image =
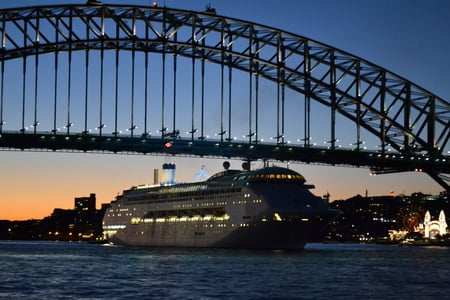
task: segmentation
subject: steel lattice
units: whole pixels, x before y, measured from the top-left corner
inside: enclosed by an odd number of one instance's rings
[[[277,146],[285,145],[284,135],[285,131],[284,100],[286,88],[305,95],[305,111],[314,101],[331,109],[330,145],[333,150],[336,146],[336,131],[334,117],[338,114],[352,121],[356,126],[356,147],[359,151],[362,141],[359,132],[364,129],[376,136],[381,144],[380,152],[384,155],[389,147],[404,155],[423,155],[430,159],[448,159],[450,131],[450,103],[411,82],[365,60],[340,50],[301,36],[275,29],[213,14],[162,8],[92,5],[66,5],[2,10],[0,25],[2,44],[0,59],[6,61],[45,53],[68,52],[91,49],[102,50],[127,50],[186,57],[218,64],[227,68],[241,70],[255,76],[275,82],[278,86],[277,138]],[[248,144],[258,143],[258,115],[253,113],[254,120],[249,120],[248,130]],[[310,130],[309,113],[305,113],[303,147],[310,147]],[[443,172],[430,169],[429,174],[439,181],[437,174]],[[222,143],[226,135],[226,128],[222,128]],[[231,130],[228,130],[228,141],[231,141]],[[164,121],[161,129],[164,138]]]

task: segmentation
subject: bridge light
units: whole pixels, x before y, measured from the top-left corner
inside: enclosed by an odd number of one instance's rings
[[[173,146],[173,142],[171,141],[167,141],[169,142],[164,143],[164,147],[167,148],[171,148]]]

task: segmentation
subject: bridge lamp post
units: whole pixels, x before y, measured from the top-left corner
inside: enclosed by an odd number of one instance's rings
[[[222,130],[224,131],[215,134],[215,136],[220,136],[220,140],[223,141],[223,136],[228,132],[226,130]]]
[[[1,121],[0,122],[0,134],[2,132],[3,126],[3,125],[7,123],[3,120]]]
[[[37,121],[35,122],[30,126],[32,127],[35,134],[36,134],[37,130],[37,126],[41,124],[39,123],[41,122]]]
[[[281,145],[285,144],[284,139],[284,135],[283,134],[273,137],[271,137],[271,140],[275,140],[276,138],[277,142],[277,145]],[[281,143],[280,141],[281,138]]]
[[[161,137],[164,138],[166,135],[166,131],[169,129],[166,127],[163,127],[157,131],[161,133]]]
[[[311,138],[305,138],[301,139],[297,139],[297,143],[301,143],[303,142],[304,147],[308,147],[310,146],[310,142]]]
[[[356,146],[356,149],[353,150],[360,150],[361,148],[362,147],[360,146],[365,144],[365,141],[359,141],[357,142],[348,144],[351,146]],[[364,145],[362,148],[363,149],[365,150],[366,148]]]
[[[70,127],[74,126],[73,125],[73,123],[69,122],[68,124],[63,127],[67,129],[67,135],[71,134],[70,133]]]
[[[253,138],[256,134],[256,132],[250,132],[249,134],[245,135],[243,135],[243,138],[248,138],[248,140],[249,144],[254,143],[252,142],[258,143],[258,140],[255,139],[254,141]]]
[[[298,144],[299,143],[303,143],[303,146],[307,148],[311,146],[311,145],[316,146],[316,143],[311,143],[312,139],[312,137],[307,137],[309,138],[297,139]]]
[[[191,135],[191,139],[193,140],[194,139],[194,135],[198,130],[199,129],[195,128],[191,130],[186,132],[187,135]]]
[[[152,137],[151,136],[151,132],[145,132],[143,133],[142,133],[141,137],[144,138]]]
[[[92,131],[89,129],[87,130],[82,131],[82,135],[87,135]]]
[[[96,130],[99,130],[99,134],[101,137],[102,133],[103,128],[104,128],[107,126],[103,123],[101,123],[97,128],[96,126]]]
[[[134,130],[138,128],[137,127],[136,125],[132,125],[131,127],[126,130],[131,132],[131,137],[135,136],[134,135]]]
[[[335,149],[336,147],[336,142],[339,142],[339,139],[333,139],[335,140],[324,141],[324,144],[329,144],[331,145],[326,147],[329,149]],[[340,147],[339,145],[338,148]]]

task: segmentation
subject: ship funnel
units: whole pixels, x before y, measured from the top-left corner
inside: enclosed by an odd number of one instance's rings
[[[175,164],[171,163],[164,163],[162,167],[163,169],[162,180],[161,184],[164,185],[168,185],[175,184],[175,168],[176,170]]]

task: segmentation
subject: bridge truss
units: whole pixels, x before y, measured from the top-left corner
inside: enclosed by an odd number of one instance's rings
[[[246,159],[271,159],[367,166],[380,173],[401,171],[420,170],[427,173],[448,190],[450,119],[450,103],[405,79],[358,57],[308,38],[261,25],[216,15],[212,11],[196,12],[164,8],[95,4],[34,7],[0,10],[0,30],[1,36],[0,147],[27,149],[34,148],[140,152],[235,157]],[[311,142],[318,117],[328,125],[326,147],[319,147]],[[352,147],[340,148],[339,137],[349,128],[341,129],[340,120],[352,123]],[[246,80],[244,100],[237,102],[234,81]],[[274,93],[269,105],[264,98],[267,82],[272,83]],[[293,132],[302,132],[296,144],[286,137]],[[326,108],[326,116],[312,113],[316,106]],[[9,86],[8,79],[12,73],[16,74],[16,88]],[[366,139],[376,140],[377,147],[365,148]],[[213,80],[218,90],[213,96],[208,88]],[[207,136],[213,126],[217,137],[213,140]],[[159,123],[156,133],[150,133],[155,121]],[[292,101],[301,109],[292,113]],[[272,141],[264,141],[261,136],[272,135]],[[243,138],[236,138],[234,133],[241,130]],[[211,71],[210,65],[218,66],[216,71]],[[156,89],[151,83],[156,80],[159,85]],[[127,133],[119,131],[126,125]],[[111,130],[106,132],[106,122]],[[152,59],[157,53],[158,61]]]

